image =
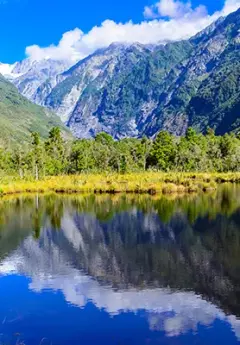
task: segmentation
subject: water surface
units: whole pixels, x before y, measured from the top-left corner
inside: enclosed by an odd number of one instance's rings
[[[51,344],[55,345],[102,344],[106,345],[179,344],[240,344],[240,186],[224,185],[216,192],[209,194],[161,197],[121,195],[113,196],[53,196],[24,196],[0,199],[0,344],[24,344],[28,345]]]

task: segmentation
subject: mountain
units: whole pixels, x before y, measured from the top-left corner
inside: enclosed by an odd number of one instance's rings
[[[106,48],[97,51],[67,70],[63,63],[46,60],[38,63],[25,74],[15,65],[12,71],[15,75],[20,75],[13,80],[19,91],[36,103],[44,106],[56,112],[76,137],[91,137],[104,130],[117,139],[125,137],[140,137],[144,135],[154,137],[160,130],[165,129],[177,135],[182,135],[190,125],[201,131],[206,131],[207,127],[215,128],[217,134],[238,130],[240,126],[240,59],[240,9],[225,18],[221,18],[196,36],[187,41],[171,43],[164,45],[151,46],[138,44],[113,44]],[[49,66],[54,66],[52,71]]]
[[[69,131],[62,123],[58,117],[48,109],[38,106],[32,103],[20,94],[15,86],[0,75],[0,126],[1,130],[0,137],[0,143],[3,144],[8,142],[15,143],[21,143],[24,141],[31,141],[30,136],[31,132],[35,131],[39,132],[40,136],[43,138],[47,137],[50,129],[55,126],[59,126],[65,135],[69,135]]]
[[[181,42],[170,45],[157,47],[153,50],[148,47],[138,44],[127,45],[113,44],[108,48],[99,50],[92,55],[83,60],[56,78],[45,83],[37,90],[35,101],[54,110],[69,127],[77,137],[90,137],[101,131],[105,131],[117,138],[128,136],[138,136],[143,133],[149,116],[157,106],[159,96],[164,90],[164,80],[173,67],[187,58],[192,49],[190,42]],[[57,86],[52,87],[57,82]],[[40,102],[42,98],[45,102]]]
[[[206,73],[202,75],[202,79],[196,94],[192,98],[187,107],[187,111],[189,118],[189,124],[201,130],[205,129],[207,125],[216,129],[217,134],[222,134],[229,131],[236,130],[240,128],[240,41],[240,9],[236,13],[229,15],[224,22],[219,25],[209,39],[209,51],[219,49],[219,53],[214,59],[210,60],[206,66]]]
[[[152,121],[149,122],[146,134],[150,135],[154,135],[158,129],[166,129],[177,134],[183,134],[188,126],[192,126],[204,132],[208,126],[215,129],[217,134],[222,134],[238,128],[238,117],[237,113],[239,108],[239,80],[240,74],[239,65],[240,43],[240,9],[223,20],[219,20],[211,30],[203,33],[193,38],[189,41],[194,48],[185,66],[179,75],[173,78],[172,82],[166,85],[165,94],[152,114]]]
[[[70,67],[70,65],[68,62],[56,60],[48,59],[37,61],[32,60],[29,58],[15,64],[11,72],[13,76],[12,82],[24,96],[31,100],[34,100],[34,95],[38,87],[48,79],[54,77]]]

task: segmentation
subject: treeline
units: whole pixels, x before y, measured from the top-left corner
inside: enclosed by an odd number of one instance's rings
[[[37,179],[44,176],[66,174],[75,174],[83,172],[101,172],[112,171],[120,173],[149,170],[189,172],[193,171],[197,172],[204,171],[215,172],[240,171],[240,136],[231,133],[223,136],[216,136],[213,130],[209,129],[205,135],[196,133],[192,128],[188,129],[186,135],[180,138],[176,137],[165,131],[161,131],[155,139],[151,140],[146,138],[138,139],[128,138],[116,141],[109,135],[105,133],[100,133],[93,139],[84,139],[72,141],[65,141],[62,136],[59,128],[55,127],[50,132],[47,140],[41,141],[38,133],[32,133],[32,140],[31,145],[18,147],[10,149],[4,148],[0,149],[0,167],[1,171],[8,174],[13,173],[17,173],[22,178],[31,175]]]

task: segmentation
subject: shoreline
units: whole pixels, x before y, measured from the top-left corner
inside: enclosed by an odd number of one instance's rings
[[[115,174],[116,173],[106,174],[91,174],[69,175],[49,177],[36,181],[31,179],[21,180],[17,178],[4,177],[0,185],[0,196],[27,193],[42,193],[53,192],[59,194],[83,194],[87,193],[96,194],[117,194],[121,193],[134,194],[147,194],[151,195],[162,194],[175,194],[205,192],[216,190],[218,186],[224,183],[240,183],[240,173],[172,173],[150,172],[143,173]]]

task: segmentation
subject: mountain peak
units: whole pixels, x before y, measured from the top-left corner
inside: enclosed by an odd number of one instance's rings
[[[13,80],[21,93],[30,99],[55,111],[77,137],[90,137],[103,130],[116,138],[129,136],[138,137],[144,135],[153,136],[157,134],[159,130],[165,129],[177,135],[183,135],[189,126],[193,126],[201,131],[205,131],[207,126],[214,128],[220,134],[236,129],[239,123],[239,109],[240,89],[238,81],[240,77],[240,54],[239,50],[240,36],[240,9],[227,17],[219,19],[197,35],[188,40],[158,45],[145,45],[138,43],[114,42],[107,47],[99,49],[71,67],[68,62],[48,59],[37,61],[31,61],[27,59],[15,65],[13,69],[9,66],[2,66],[2,70],[8,70],[21,75]]]

